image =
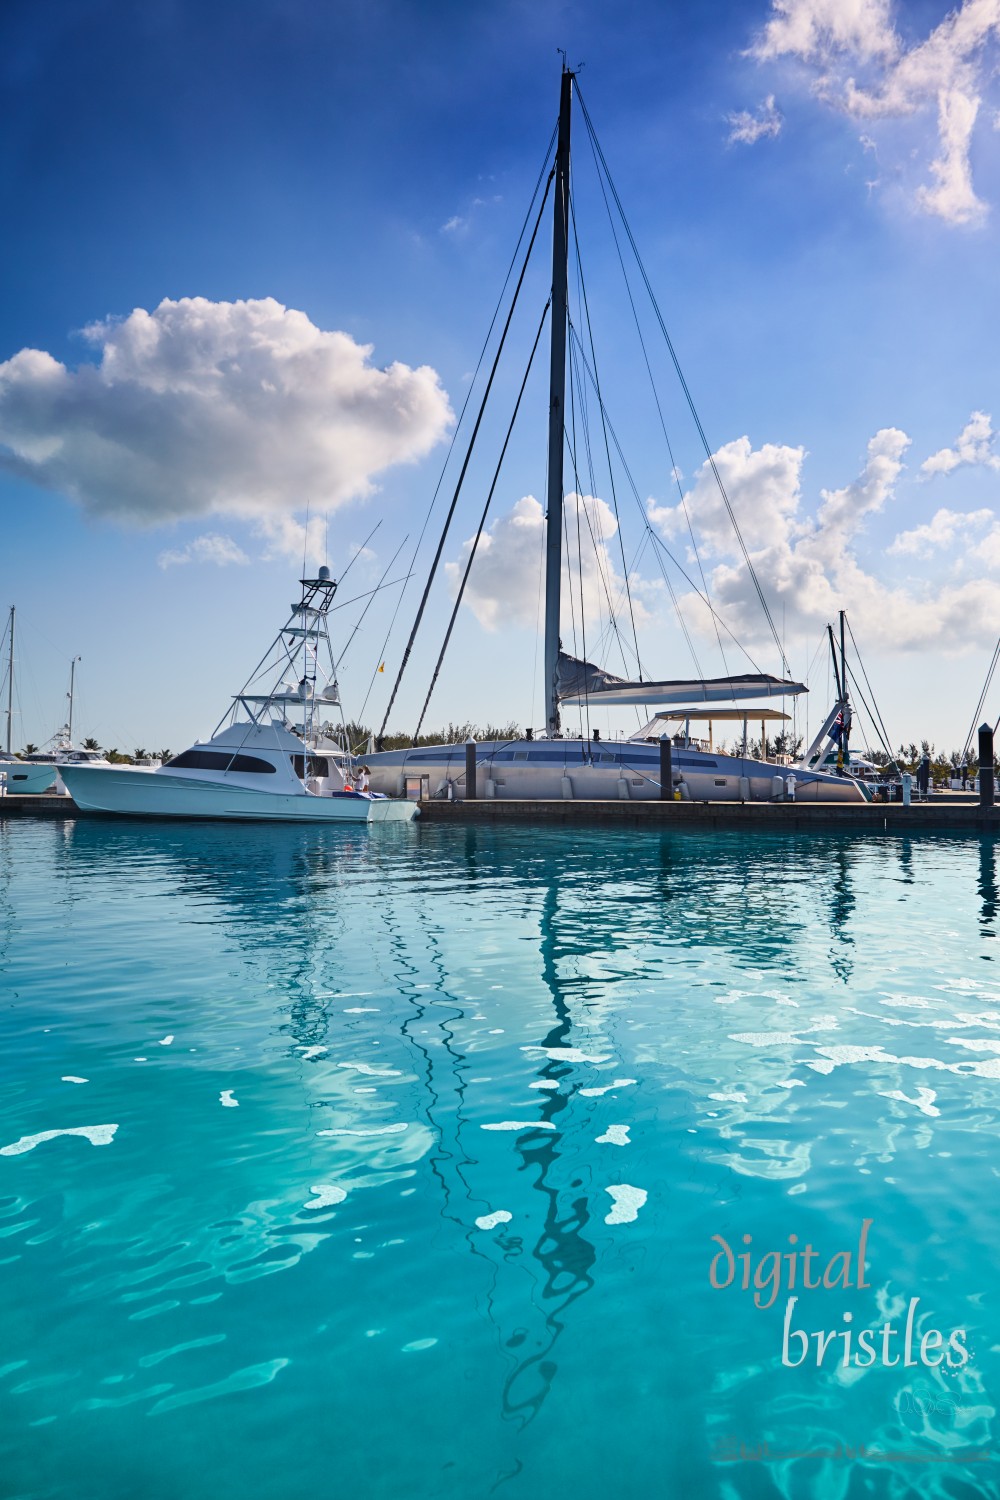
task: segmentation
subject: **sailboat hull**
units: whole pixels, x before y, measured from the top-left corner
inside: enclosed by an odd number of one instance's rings
[[[477,795],[481,798],[540,800],[660,800],[659,747],[655,742],[560,740],[481,742],[477,744]],[[672,760],[676,788],[684,799],[700,802],[788,802],[864,802],[869,798],[853,778],[817,773],[721,754],[675,748]],[[368,755],[372,789],[393,796],[404,794],[407,780],[426,778],[422,794],[432,796],[465,797],[466,745],[429,745]]]
[[[61,772],[78,808],[89,811],[148,817],[204,818],[246,821],[331,823],[375,823],[412,820],[419,812],[414,803],[376,799],[352,793],[327,796],[263,791],[212,781],[137,769],[86,767],[62,767]]]

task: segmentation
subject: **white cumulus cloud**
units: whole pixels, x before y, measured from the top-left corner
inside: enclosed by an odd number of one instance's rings
[[[772,93],[765,99],[756,115],[746,110],[727,115],[727,119],[730,129],[728,140],[730,144],[753,144],[762,139],[777,137],[782,127],[782,117],[775,104],[775,97]]]
[[[513,624],[533,628],[539,618],[539,592],[542,581],[545,512],[537,499],[529,495],[518,500],[511,510],[483,532],[462,601],[485,629],[492,631]],[[612,510],[602,498],[569,494],[564,501],[571,556],[564,564],[560,625],[567,646],[580,626],[580,596],[582,575],[583,609],[588,631],[612,609],[616,616],[627,609],[620,567],[616,570],[610,546],[619,528]],[[445,565],[452,592],[457,593],[473,542],[465,542],[458,561]],[[632,596],[633,612],[638,624],[649,617],[641,597]],[[651,585],[639,582],[639,593],[648,592]]]
[[[964,532],[981,528],[994,520],[992,511],[985,509],[967,513],[954,512],[946,508],[940,508],[929,522],[898,534],[888,549],[891,555],[910,555],[918,557],[929,557],[935,552],[951,547]]]
[[[136,308],[126,319],[104,319],[84,331],[98,358],[71,369],[42,350],[24,349],[0,365],[0,465],[74,499],[91,514],[146,524],[220,513],[269,524],[307,506],[327,510],[372,492],[377,475],[390,466],[420,460],[444,434],[452,419],[449,401],[433,369],[394,363],[382,370],[371,363],[372,349],[342,332],[322,331],[302,312],[287,308],[271,298],[220,303],[198,297],[163,301],[151,312]]]
[[[921,465],[922,472],[928,475],[949,473],[961,465],[981,466],[1000,470],[1000,457],[993,452],[993,442],[995,435],[990,414],[980,411],[974,411],[964,429],[957,439],[953,448],[944,448],[927,458]]]
[[[763,64],[790,59],[811,69],[815,96],[860,122],[897,119],[935,111],[938,149],[926,166],[931,180],[920,185],[913,198],[917,206],[953,225],[981,223],[987,207],[974,190],[970,160],[971,140],[985,89],[991,85],[997,68],[990,52],[1000,35],[1000,0],[964,0],[921,40],[907,47],[894,24],[895,9],[888,0],[772,0],[771,17],[748,54]]]
[[[262,517],[254,527],[254,535],[264,542],[263,560],[289,560],[300,563],[320,564],[326,561],[326,522],[323,516],[314,516],[302,522],[289,514]]]
[[[714,456],[773,616],[784,619],[790,636],[820,630],[843,607],[850,613],[855,633],[873,649],[966,648],[971,627],[1000,617],[1000,583],[982,576],[944,585],[933,579],[899,588],[886,582],[860,560],[866,520],[893,504],[910,438],[897,428],[884,428],[871,439],[861,473],[843,488],[822,490],[814,517],[801,513],[803,449],[767,444],[755,451],[746,437],[724,445]],[[749,647],[770,639],[755,590],[709,466],[706,462],[696,474],[686,500],[696,535],[706,537],[713,563],[707,577],[713,603],[727,623]],[[681,533],[681,508],[649,504],[650,520],[669,538]],[[703,635],[711,635],[710,615],[694,594],[680,600],[689,620]],[[1000,565],[1000,526],[975,551],[985,567]],[[915,531],[912,545],[895,547],[918,555],[928,532],[936,538],[948,529],[944,520]],[[987,511],[960,520],[978,525],[991,518]]]
[[[158,558],[159,567],[163,568],[195,562],[202,563],[211,563],[218,566],[245,565],[251,560],[232,538],[215,533],[208,533],[195,538],[183,548],[164,551]]]
[[[900,48],[892,23],[889,0],[773,0],[771,17],[751,52],[762,60],[793,54],[807,60],[824,62],[839,52],[848,51],[865,58],[894,57]]]

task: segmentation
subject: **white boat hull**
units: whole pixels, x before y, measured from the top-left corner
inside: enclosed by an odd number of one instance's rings
[[[542,800],[659,800],[659,745],[640,742],[566,740],[481,742],[476,746],[478,798]],[[683,780],[683,799],[700,802],[863,802],[869,799],[855,779],[685,748],[673,750],[673,772]],[[408,780],[423,779],[423,794],[430,797],[452,795],[458,799],[465,798],[465,745],[460,743],[377,753],[367,756],[373,789],[389,795],[401,795]]]
[[[324,796],[266,791],[155,771],[94,767],[67,766],[60,769],[70,793],[80,810],[148,817],[201,818],[250,821],[330,823],[373,823],[410,821],[419,814],[416,804],[351,793]]]
[[[53,763],[43,764],[33,764],[29,762],[2,762],[0,768],[6,775],[6,789],[8,795],[41,795],[49,791],[56,783],[58,767]]]

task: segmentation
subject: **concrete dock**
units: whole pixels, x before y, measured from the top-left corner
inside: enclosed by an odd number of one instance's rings
[[[1000,804],[982,808],[972,794],[942,793],[925,802],[906,807],[899,803],[773,803],[699,803],[693,802],[482,799],[473,801],[430,800],[421,803],[421,822],[452,826],[517,823],[546,827],[591,825],[681,830],[686,828],[765,831],[837,830],[846,833],[962,832],[975,835],[1000,833]],[[0,818],[30,817],[54,819],[110,816],[80,812],[69,796],[0,796]]]

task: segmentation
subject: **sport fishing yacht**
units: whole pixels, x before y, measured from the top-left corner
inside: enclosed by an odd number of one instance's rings
[[[326,619],[338,584],[322,566],[315,577],[301,580],[302,598],[291,606],[290,617],[212,735],[156,768],[64,765],[59,769],[76,804],[84,810],[133,815],[265,821],[375,823],[412,820],[419,812],[414,802],[397,801],[353,784],[354,763],[342,731],[326,715],[340,711],[340,697]]]

